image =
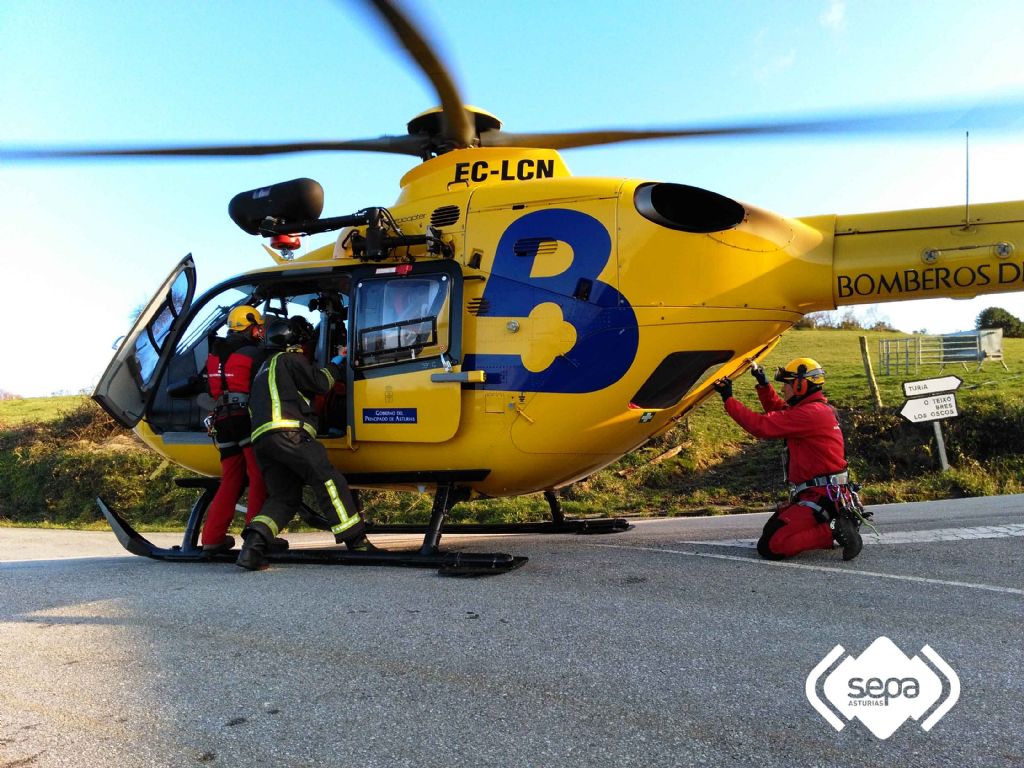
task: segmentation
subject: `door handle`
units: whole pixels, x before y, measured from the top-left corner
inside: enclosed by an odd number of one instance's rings
[[[439,372],[431,374],[431,381],[438,383],[451,382],[481,384],[486,382],[486,371],[480,370],[475,371],[451,372]]]

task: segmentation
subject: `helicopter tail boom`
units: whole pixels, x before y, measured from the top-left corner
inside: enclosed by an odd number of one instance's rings
[[[806,218],[800,220],[824,234],[823,246],[831,241],[833,252],[832,307],[944,297],[971,298],[980,295],[1024,290],[1024,201],[954,207]]]

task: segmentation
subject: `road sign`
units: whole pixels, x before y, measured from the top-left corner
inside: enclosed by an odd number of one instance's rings
[[[912,423],[921,423],[957,417],[958,413],[955,394],[951,392],[927,397],[914,398],[906,400],[901,408],[900,415]]]
[[[951,375],[942,377],[902,383],[905,397],[916,397],[944,392],[952,392],[959,388],[963,382],[959,377]]]

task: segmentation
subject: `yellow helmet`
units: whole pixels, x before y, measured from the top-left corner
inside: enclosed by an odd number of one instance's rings
[[[775,380],[782,382],[792,382],[795,390],[800,389],[806,389],[806,382],[821,387],[825,381],[825,372],[822,366],[814,359],[803,357],[791,360],[784,366],[777,369]]]
[[[228,316],[228,329],[233,332],[244,331],[252,325],[263,326],[263,320],[260,314],[254,307],[246,305],[240,305],[231,310]]]

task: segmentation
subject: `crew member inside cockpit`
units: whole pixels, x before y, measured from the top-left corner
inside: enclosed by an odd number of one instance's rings
[[[419,325],[405,323],[409,321],[427,317],[430,312],[430,283],[422,280],[396,280],[387,285],[383,317],[383,324],[399,323],[399,345],[404,348],[426,340]]]

